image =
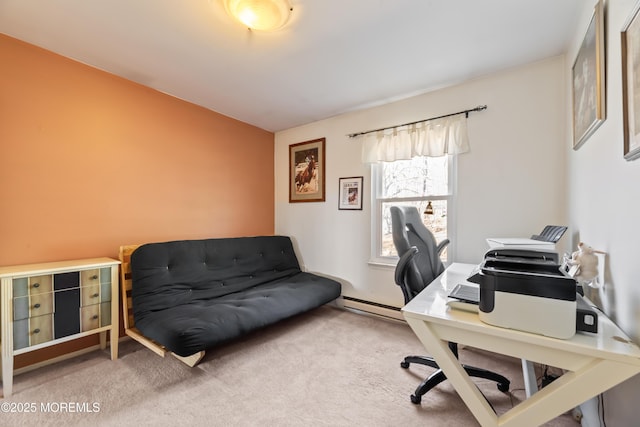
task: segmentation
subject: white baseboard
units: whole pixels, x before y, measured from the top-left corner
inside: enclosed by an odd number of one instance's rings
[[[358,311],[378,316],[389,319],[404,321],[404,319],[399,308],[349,297],[341,297],[337,303],[340,306],[344,308]]]

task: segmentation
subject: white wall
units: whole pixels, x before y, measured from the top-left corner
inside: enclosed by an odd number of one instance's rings
[[[605,267],[605,283],[603,289],[592,294],[609,315],[636,343],[640,343],[640,267],[637,244],[640,240],[640,160],[629,162],[623,159],[623,134],[621,52],[620,33],[637,0],[609,0],[605,2],[606,14],[606,55],[607,119],[597,130],[577,151],[571,150],[571,133],[568,133],[566,142],[568,163],[569,215],[571,238],[574,247],[581,240],[596,248],[607,252]],[[611,426],[637,425],[637,397],[640,392],[640,377],[636,376],[605,394],[606,425]],[[566,57],[565,74],[570,79],[572,65],[590,19],[595,1],[585,3],[581,31],[576,37]],[[571,124],[571,109],[567,108],[567,125]],[[569,89],[566,95],[567,103],[571,102]]]
[[[558,57],[402,101],[344,115],[276,133],[276,232],[293,236],[307,269],[340,278],[345,295],[398,306],[403,305],[400,293],[393,283],[392,270],[368,265],[370,238],[370,210],[367,197],[363,211],[337,211],[338,178],[363,175],[365,179],[365,195],[369,188],[369,171],[360,161],[360,146],[345,136],[349,133],[412,121],[486,104],[488,110],[470,115],[468,128],[473,151],[459,157],[457,237],[458,249],[455,261],[478,262],[485,248],[484,238],[488,236],[520,236],[530,234],[548,223],[566,224],[570,227],[561,250],[572,250],[581,240],[607,253],[604,289],[591,295],[636,343],[640,343],[640,266],[636,244],[640,239],[640,159],[629,163],[623,159],[622,89],[620,32],[637,0],[609,0],[605,1],[607,37],[606,52],[607,119],[579,150],[572,150],[571,115],[571,68],[592,13],[595,0],[585,2],[581,26],[565,57]],[[288,204],[288,145],[319,137],[327,137],[326,203]],[[640,381],[638,376],[604,394],[606,421],[609,426],[635,425]]]
[[[307,269],[339,278],[343,282],[343,295],[395,306],[403,306],[401,293],[393,281],[393,269],[368,265],[370,246],[370,170],[360,162],[360,144],[345,136],[350,133],[424,119],[487,104],[487,110],[470,115],[468,123],[471,151],[458,157],[457,252],[454,261],[478,263],[486,249],[485,237],[521,237],[533,234],[549,223],[566,224],[565,195],[565,142],[566,138],[565,57],[555,57],[543,61],[409,99],[339,116],[277,133],[275,139],[276,233],[290,235],[296,240],[302,261]],[[288,145],[321,137],[326,137],[326,203],[288,203]],[[365,202],[363,211],[338,211],[338,178],[364,175],[365,181]]]

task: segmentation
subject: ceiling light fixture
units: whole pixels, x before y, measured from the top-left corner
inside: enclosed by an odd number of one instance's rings
[[[225,7],[228,14],[251,29],[262,31],[272,31],[280,28],[285,25],[290,16],[292,9],[287,0],[224,0]]]

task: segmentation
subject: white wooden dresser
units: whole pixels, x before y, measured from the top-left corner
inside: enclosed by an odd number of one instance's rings
[[[117,359],[119,330],[118,309],[118,269],[119,261],[111,258],[94,258],[89,259],[0,267],[0,337],[2,353],[2,384],[4,397],[10,397],[12,393],[14,356],[93,334],[100,333],[100,348],[106,348],[106,332],[110,331],[111,360]]]

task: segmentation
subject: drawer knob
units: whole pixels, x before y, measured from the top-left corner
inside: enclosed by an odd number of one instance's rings
[[[95,319],[93,320],[98,319],[98,315],[94,315],[93,317],[92,315],[92,319]]]
[[[37,328],[32,332],[35,334],[36,334],[40,333],[40,329],[38,328]]]
[[[98,276],[96,275],[94,275],[89,278],[92,280],[97,280],[98,278]]]
[[[34,308],[40,308],[41,304],[40,306],[40,303],[36,303],[35,305],[34,303]]]
[[[99,296],[99,293],[95,293],[91,296],[93,297],[94,297],[94,298]]]
[[[38,283],[34,283],[33,286],[35,288],[39,288],[40,284]]]

